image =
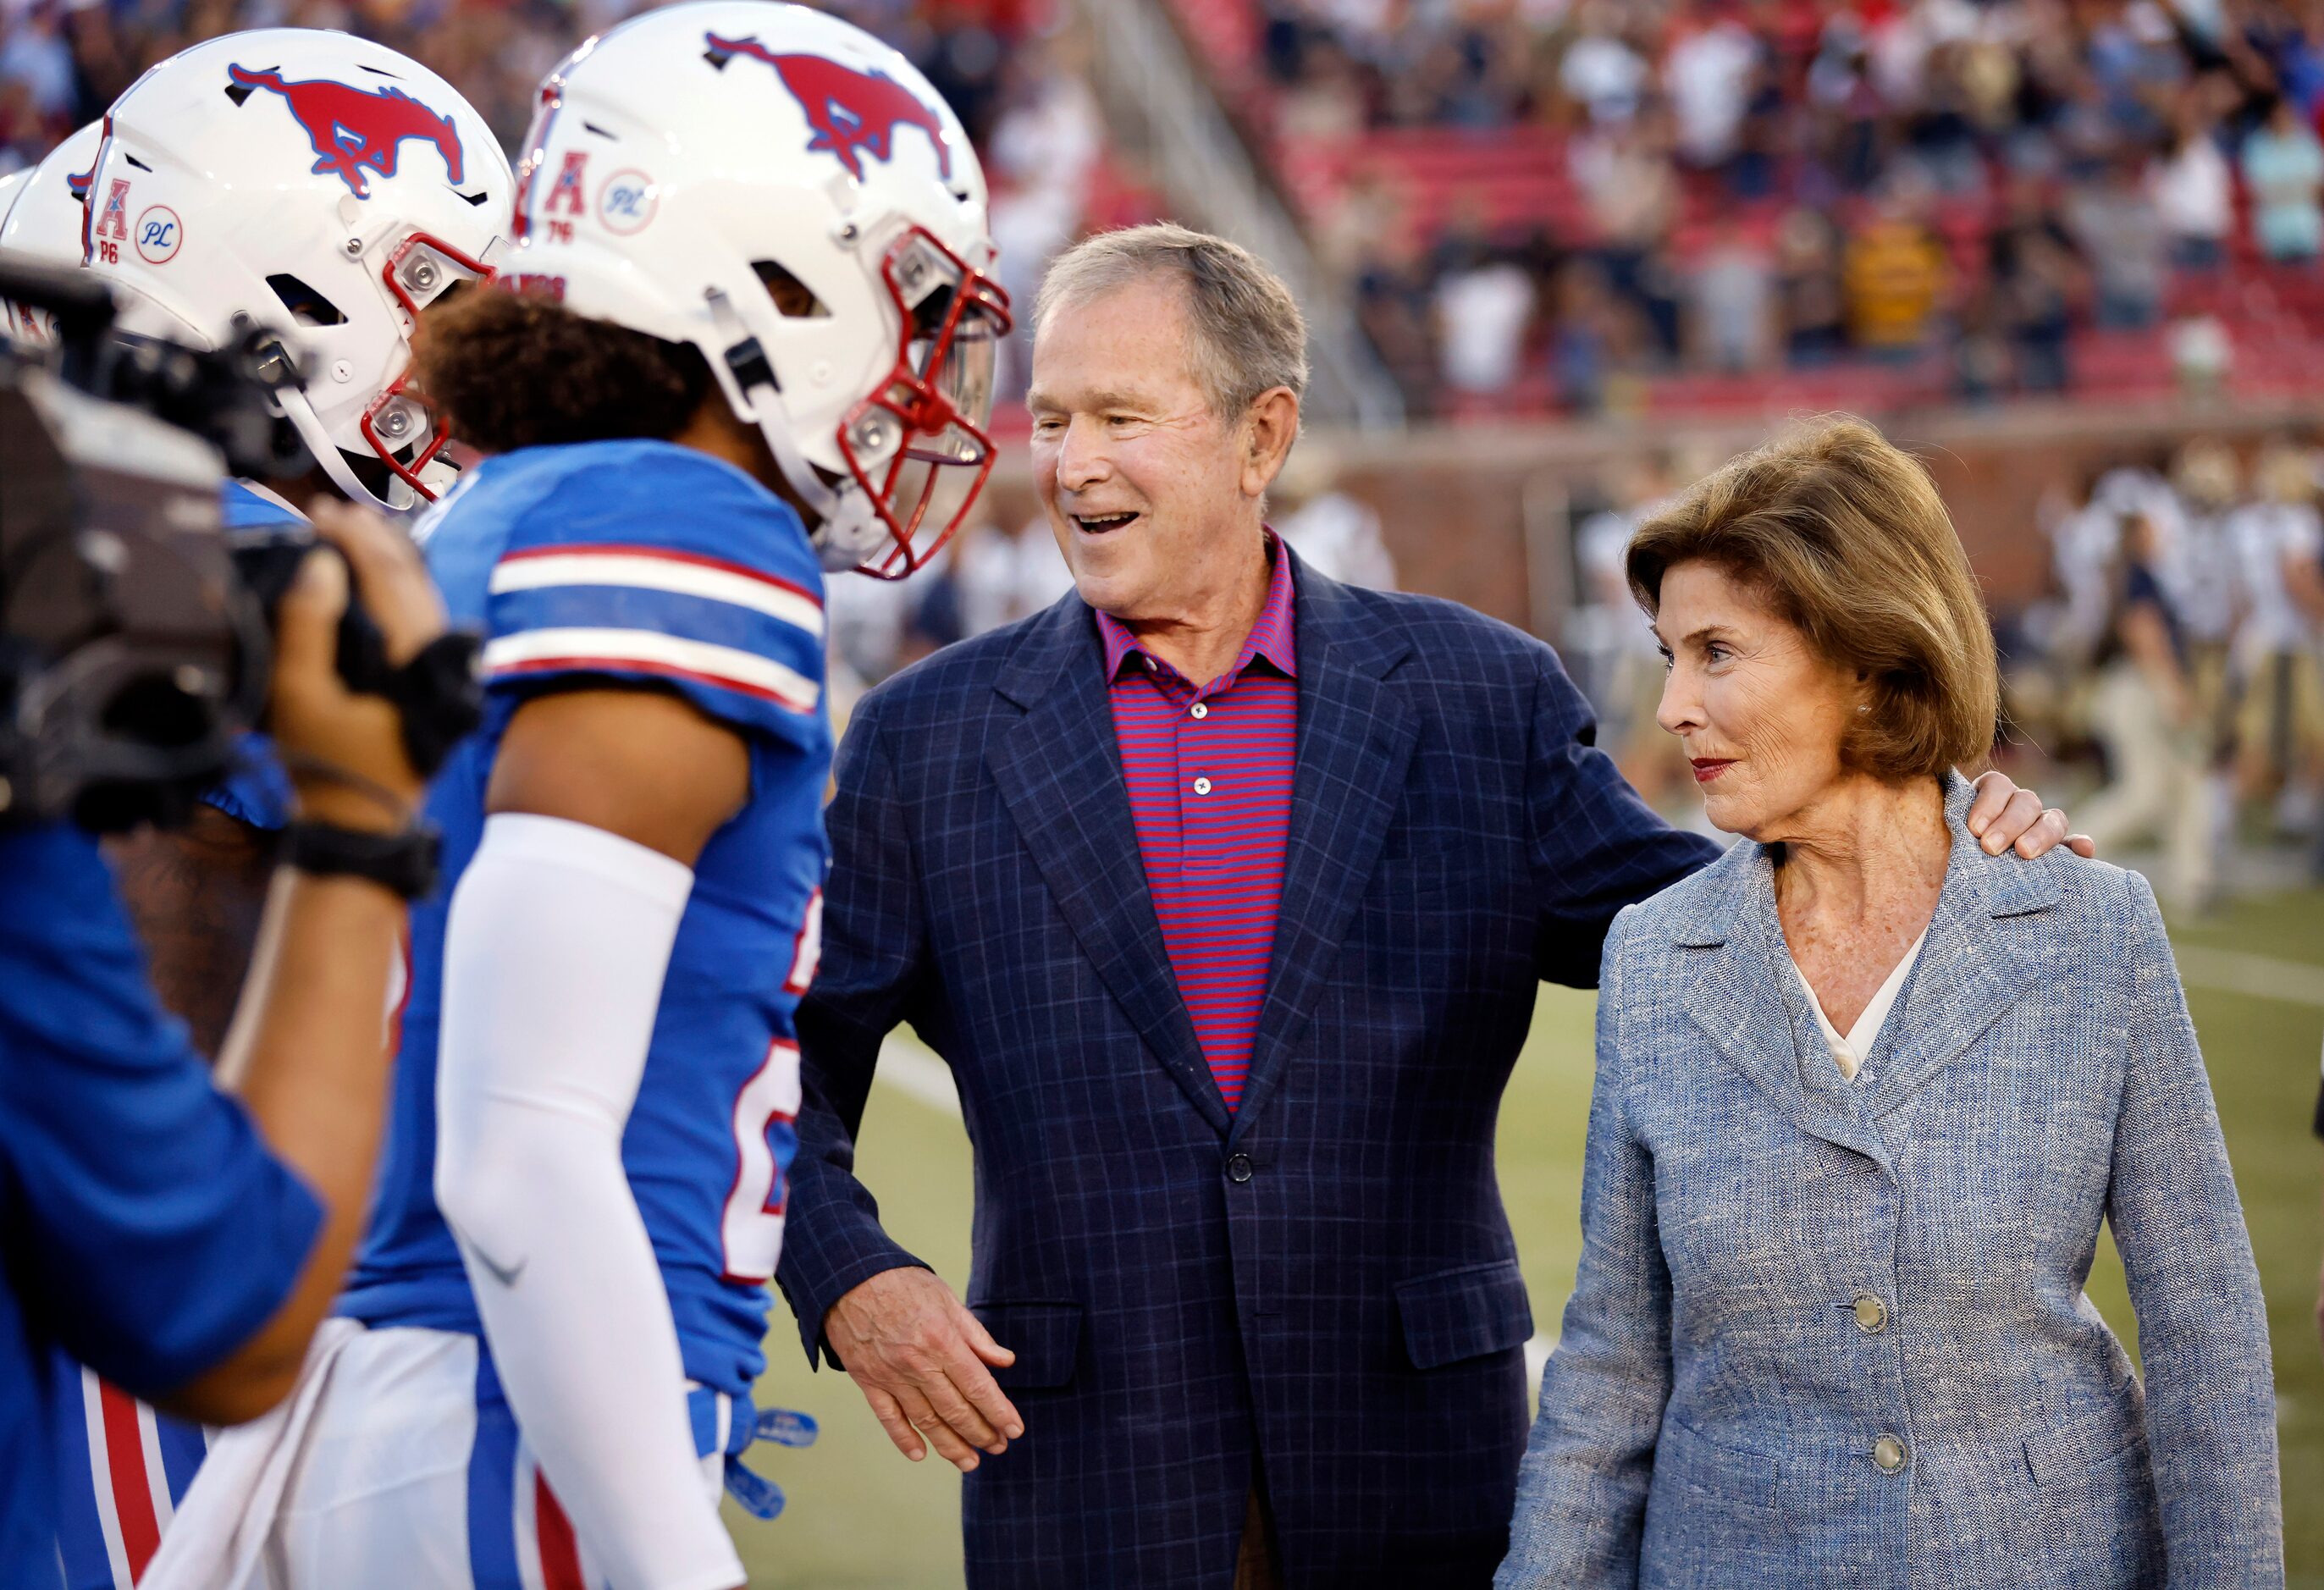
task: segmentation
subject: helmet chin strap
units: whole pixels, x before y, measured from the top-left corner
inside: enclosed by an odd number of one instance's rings
[[[425,505],[425,500],[401,479],[391,476],[388,495],[383,498],[356,476],[328,433],[303,391],[286,386],[274,393],[279,406],[327,478],[351,501],[370,504],[392,513],[407,513]]]
[[[816,518],[809,537],[826,572],[853,569],[874,553],[888,531],[862,492],[850,480],[835,489],[805,458],[788,427],[770,361],[724,292],[713,287],[704,293],[722,345],[721,361],[733,379],[786,483]]]

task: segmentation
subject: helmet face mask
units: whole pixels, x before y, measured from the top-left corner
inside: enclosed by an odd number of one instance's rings
[[[198,43],[145,73],[109,111],[82,224],[84,263],[128,290],[121,324],[222,347],[257,326],[273,328],[305,384],[279,393],[280,407],[324,474],[347,496],[400,511],[438,495],[453,479],[442,421],[407,383],[410,343],[422,310],[457,283],[491,281],[514,181],[484,121],[441,78],[387,48],[337,32],[272,28]]]
[[[914,226],[888,245],[881,269],[901,328],[895,365],[883,383],[856,404],[839,430],[838,444],[849,473],[887,533],[885,547],[858,561],[861,570],[882,578],[903,578],[925,565],[957,530],[993,467],[994,448],[988,434],[999,343],[1011,326],[1008,298],[997,283],[971,269],[927,231]]]
[[[424,394],[409,386],[410,372],[407,367],[364,410],[358,424],[362,438],[392,475],[418,497],[432,502],[439,495],[440,471],[431,476],[430,467],[450,439],[449,428]],[[493,269],[450,243],[415,230],[395,246],[380,270],[382,282],[404,315],[407,339],[423,310],[459,285],[489,286],[495,277]]]
[[[735,416],[761,431],[792,498],[807,511],[825,566],[898,578],[924,564],[957,524],[989,472],[992,357],[1010,323],[1007,296],[986,274],[992,263],[982,170],[955,116],[903,57],[848,23],[807,7],[754,0],[695,0],[641,14],[584,45],[547,79],[521,166],[510,285],[550,293],[576,313],[698,348]]]

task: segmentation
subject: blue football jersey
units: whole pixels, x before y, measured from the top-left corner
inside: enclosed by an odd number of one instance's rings
[[[751,754],[751,799],[703,849],[672,952],[639,1092],[622,1138],[622,1160],[668,1289],[688,1377],[740,1398],[762,1369],[761,1345],[780,1235],[798,1087],[793,1012],[813,970],[826,853],[820,812],[833,745],[825,701],[821,569],[796,513],[738,468],[674,443],[628,440],[523,449],[477,465],[416,530],[453,619],[483,627],[487,718],[431,786],[428,812],[443,834],[443,883],[410,918],[411,974],[374,1215],[341,1310],[365,1322],[482,1333],[460,1256],[433,1198],[436,1079],[446,927],[452,888],[480,842],[493,760],[511,716],[536,693],[601,682],[669,689],[744,738]]]

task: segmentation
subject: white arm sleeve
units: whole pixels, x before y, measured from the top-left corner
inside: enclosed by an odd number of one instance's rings
[[[495,1365],[520,1428],[576,1529],[618,1590],[726,1590],[745,1577],[695,1453],[679,1348],[666,1291],[621,1160],[621,1138],[641,1078],[669,954],[694,877],[688,868],[641,846],[586,825],[529,814],[492,815],[478,851],[456,887],[447,924],[438,1095],[437,1200],[458,1241]]]

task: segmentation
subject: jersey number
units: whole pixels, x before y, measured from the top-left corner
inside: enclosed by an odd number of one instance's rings
[[[787,1039],[772,1040],[763,1063],[738,1092],[733,1114],[737,1158],[735,1177],[723,1210],[722,1238],[725,1280],[746,1284],[761,1284],[773,1277],[780,1253],[788,1192],[785,1172],[797,1145],[795,1121],[801,1096],[798,1046]]]
[[[819,963],[823,912],[823,894],[818,887],[811,892],[795,945],[792,964],[782,990],[787,994],[802,995],[808,990]]]

